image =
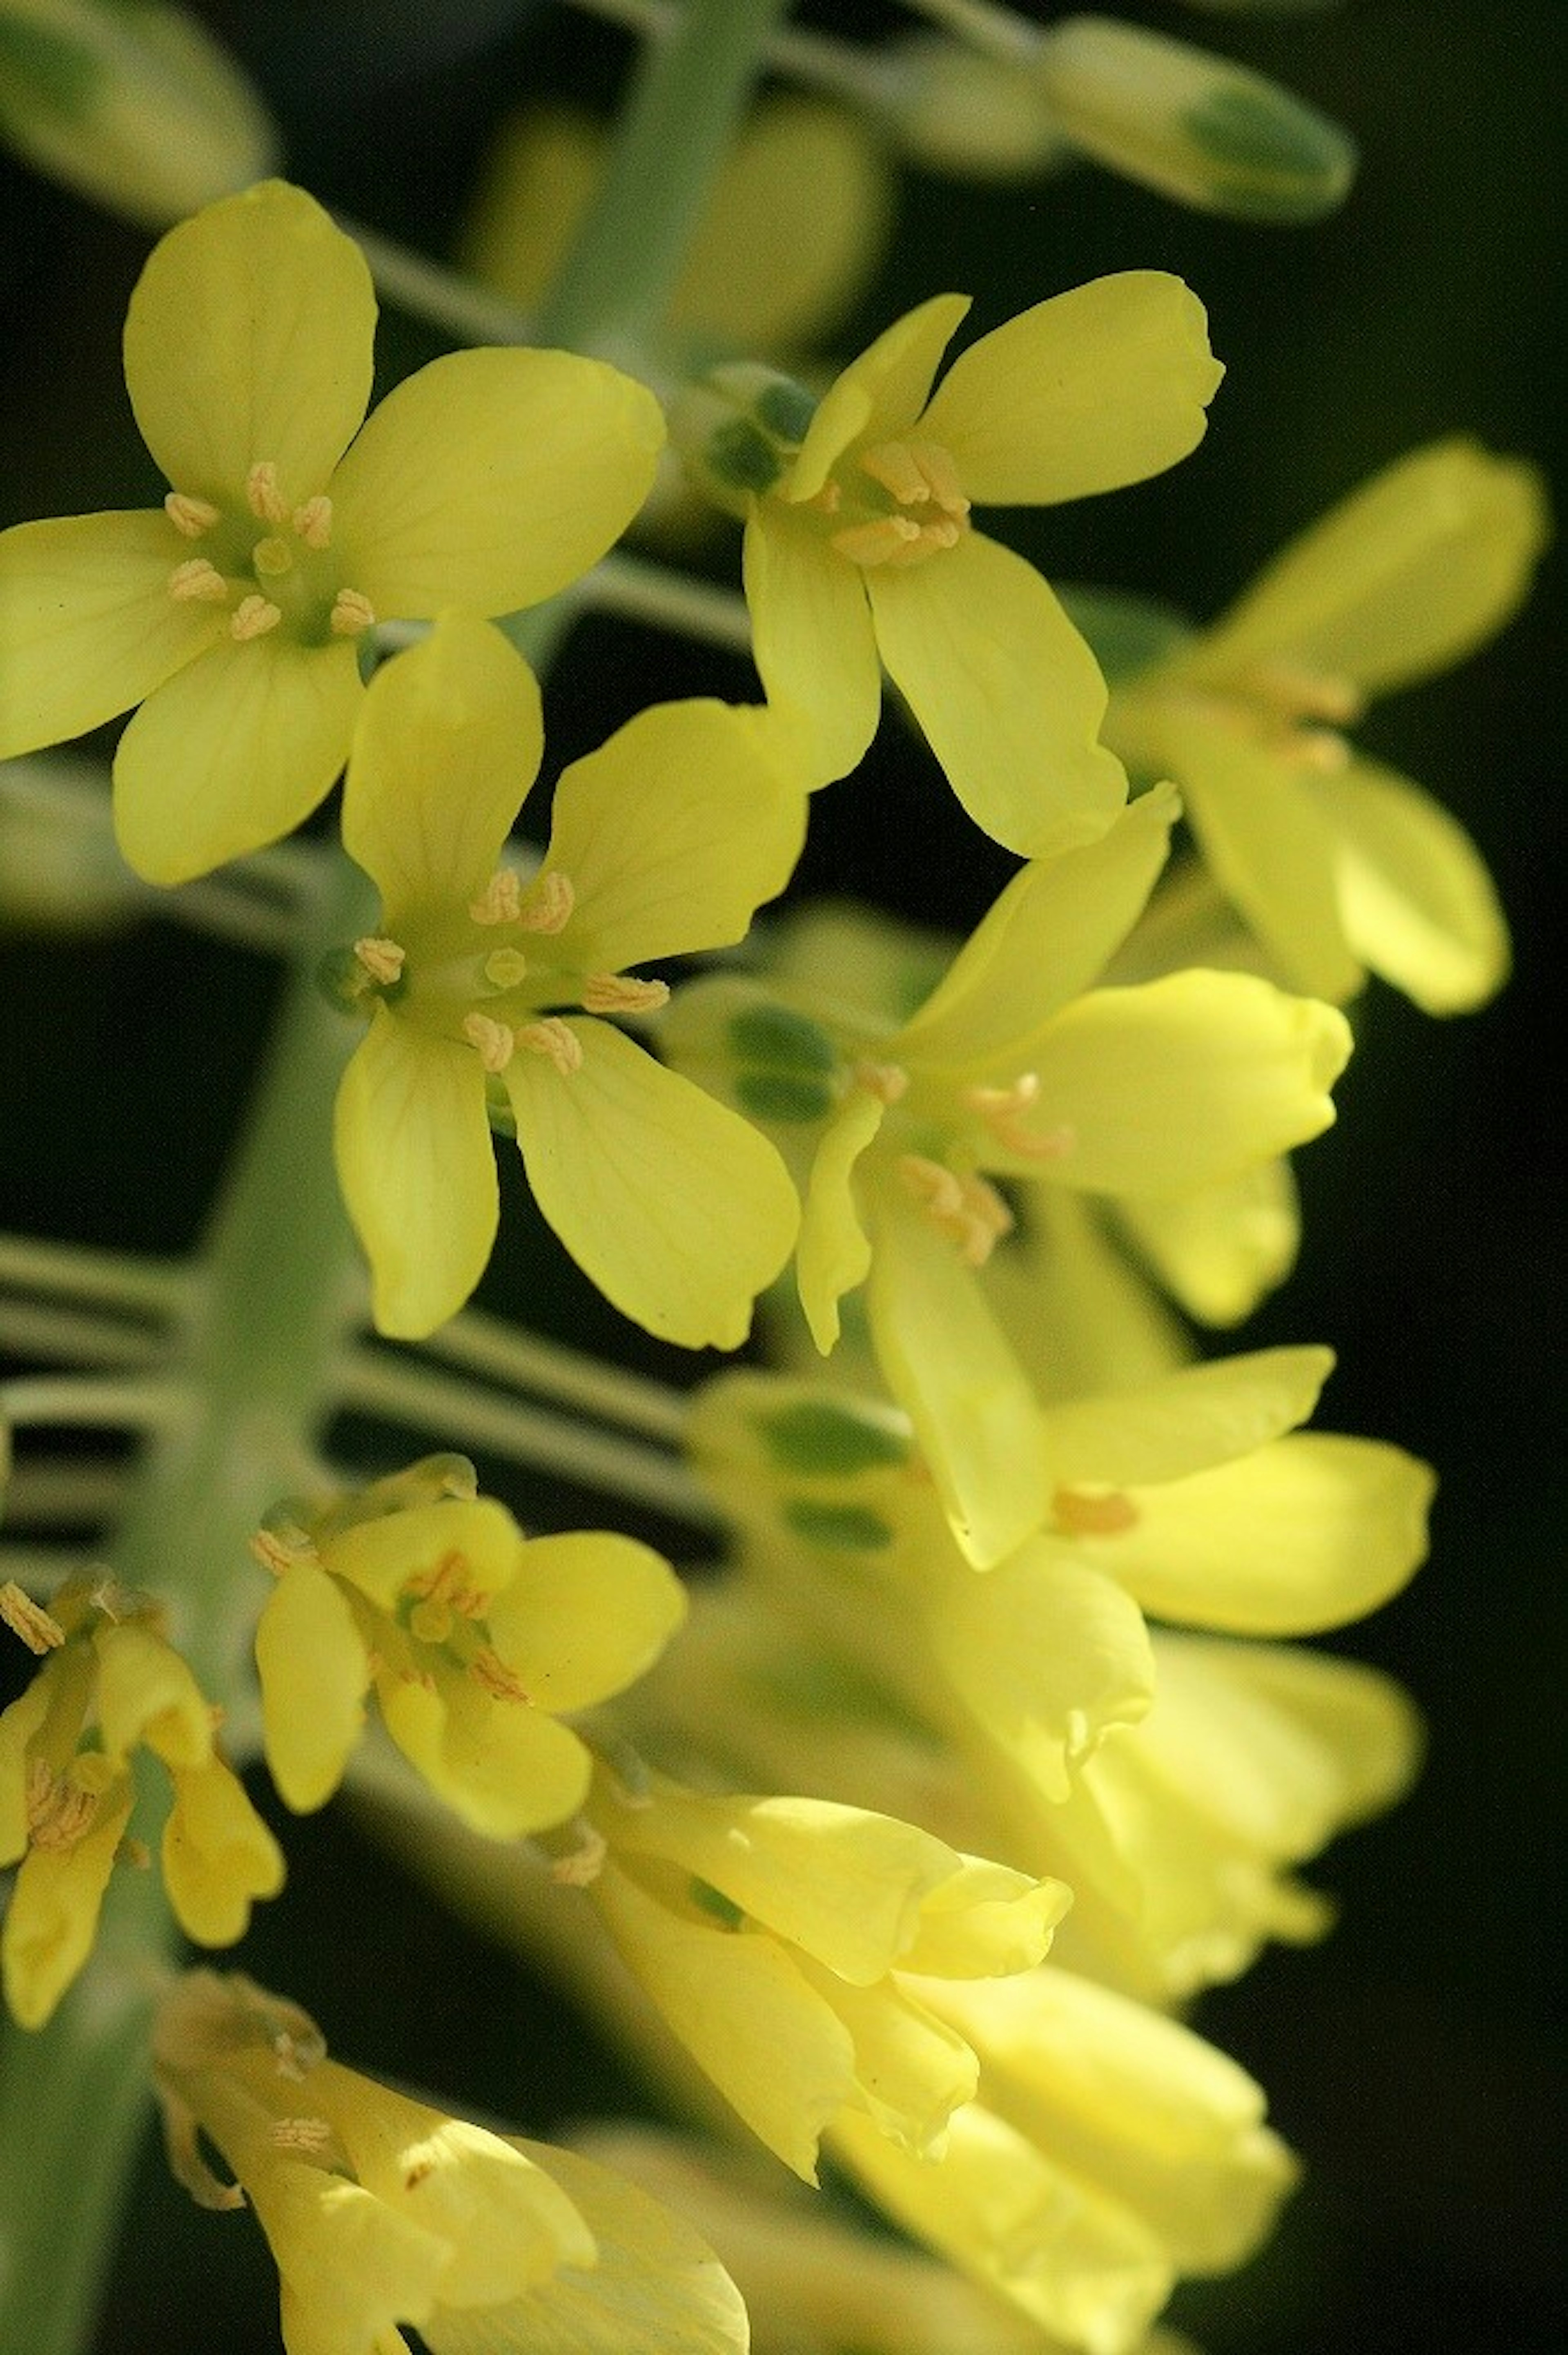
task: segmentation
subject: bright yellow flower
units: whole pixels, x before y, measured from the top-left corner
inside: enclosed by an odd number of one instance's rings
[[[1468,1009],[1492,996],[1509,971],[1508,931],[1488,873],[1467,835],[1418,786],[1350,748],[1341,734],[1372,696],[1432,675],[1485,643],[1519,605],[1548,529],[1544,494],[1533,469],[1456,439],[1425,446],[1375,476],[1283,552],[1226,615],[1117,687],[1106,734],[1130,766],[1176,781],[1211,871],[1292,984],[1337,1001],[1353,994],[1370,967],[1435,1014]]]
[[[787,1258],[798,1220],[797,1200],[775,1151],[746,1121],[650,1056],[606,1018],[647,1013],[668,996],[663,984],[625,973],[628,964],[733,943],[789,877],[803,837],[805,803],[784,730],[768,712],[697,701],[645,709],[599,751],[567,768],[555,790],[548,856],[531,883],[502,864],[508,833],[543,749],[538,691],[524,662],[488,624],[448,614],[427,642],[387,665],[369,687],[344,789],[344,841],[382,894],[378,933],[356,944],[344,986],[371,1019],[337,1099],[336,1153],[344,1197],[372,1267],[376,1323],[398,1337],[422,1337],[461,1306],[486,1264],[499,1216],[490,1119],[514,1128],[532,1192],[557,1236],[617,1307],[666,1339],[735,1348],[746,1336],[754,1298]]]
[[[144,441],[172,487],[162,509],[24,524],[0,537],[0,757],[72,737],[140,704],[115,756],[116,823],[124,856],[148,879],[172,885],[290,831],[322,800],[344,762],[362,696],[357,642],[375,621],[429,616],[450,602],[490,615],[535,604],[581,574],[612,544],[649,489],[664,429],[652,395],[608,366],[569,355],[523,349],[466,351],[440,358],[398,386],[360,430],[371,388],[375,298],[364,256],[302,190],[270,181],[182,222],[155,247],[132,296],[125,331],[126,385]]]
[[[19,1865],[0,1938],[5,2001],[23,2027],[42,2027],[89,1957],[111,1868],[139,1845],[127,1836],[137,1797],[132,1753],[143,1747],[167,1770],[175,1797],[162,1836],[160,1860],[165,1890],[182,1929],[200,1945],[230,1945],[245,1932],[253,1898],[274,1896],[284,1880],[281,1854],[217,1747],[215,1718],[185,1661],[161,1633],[161,1614],[148,1599],[79,1579],[62,1587],[45,1612],[12,1585],[0,1590],[0,1614],[44,1660],[26,1690],[0,1715],[0,1866]]]
[[[757,2136],[807,2180],[813,2180],[821,2132],[849,2111],[865,2115],[871,2133],[924,2156],[939,2148],[954,2109],[972,2096],[977,2069],[969,2047],[905,1991],[903,1974],[918,1970],[940,1980],[1026,1970],[1042,1957],[1070,1896],[1065,1888],[957,1851],[911,1825],[824,1800],[708,1796],[652,1776],[631,1793],[601,1773],[585,1815],[596,1844],[589,1892],[626,1964],[677,2037]]]
[[[676,413],[675,434],[713,493],[747,517],[744,574],[758,666],[770,699],[806,717],[821,778],[841,778],[855,766],[876,731],[884,666],[916,718],[965,808],[997,840],[1031,858],[1094,837],[1126,798],[1120,764],[1097,741],[1107,695],[1097,666],[1040,575],[1021,558],[971,527],[970,504],[1048,505],[1139,482],[1173,464],[1197,444],[1221,370],[1209,353],[1202,307],[1179,281],[1153,272],[1101,279],[1034,307],[971,346],[930,394],[937,366],[969,305],[964,296],[937,296],[891,327],[836,380],[819,405],[786,379],[719,372]]]
[[[683,1589],[663,1560],[629,1537],[581,1531],[526,1540],[503,1506],[476,1495],[472,1467],[458,1457],[439,1457],[318,1508],[281,1508],[256,1541],[258,1555],[279,1579],[256,1630],[268,1762],[287,1804],[302,1812],[322,1806],[338,1785],[364,1721],[364,1699],[373,1684],[386,1728],[431,1788],[473,1828],[496,1838],[517,1838],[564,1820],[580,1806],[589,1784],[590,1760],[579,1738],[558,1719],[618,1693],[650,1665],[684,1614]]]
[[[985,1295],[983,1269],[1013,1217],[997,1184],[1179,1198],[1233,1178],[1325,1128],[1334,1116],[1328,1091],[1348,1055],[1351,1035],[1340,1014],[1244,975],[1190,971],[1138,987],[1087,989],[1140,909],[1163,860],[1176,802],[1162,789],[1132,805],[1096,843],[1029,866],[1009,885],[933,993],[902,1025],[834,997],[830,985],[777,998],[749,981],[699,984],[662,1033],[675,1053],[760,1120],[793,1159],[805,1199],[797,1264],[801,1301],[821,1350],[838,1339],[841,1298],[864,1283],[871,1336],[884,1379],[910,1418],[959,1543],[980,1566],[997,1562],[1040,1524],[1038,1405],[1020,1359]]]
[[[745,2314],[733,2286],[695,2232],[641,2193],[581,2157],[456,2119],[326,2059],[323,2039],[304,2012],[239,1977],[196,1972],[177,1982],[163,2000],[154,2030],[154,2074],[173,2172],[204,2207],[253,2206],[280,2270],[281,2334],[288,2355],[409,2355],[399,2324],[416,2328],[432,2355],[566,2355],[612,2345],[620,2355],[744,2355]],[[227,2184],[212,2173],[197,2137],[213,2146],[238,2180]]]
[[[945,2154],[921,2162],[848,2113],[835,2126],[831,2148],[901,2224],[1086,2355],[1120,2355],[1136,2344],[1181,2275],[1227,2272],[1264,2238],[1295,2171],[1288,2151],[1264,2124],[1265,2098],[1255,2083],[1218,2051],[1173,2021],[1052,1966],[1001,1981],[916,1981],[921,2000],[980,2055],[979,2096],[954,2117]]]

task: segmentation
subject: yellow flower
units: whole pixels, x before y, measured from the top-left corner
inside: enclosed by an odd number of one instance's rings
[[[1070,1899],[1065,1888],[958,1852],[911,1825],[824,1800],[708,1796],[654,1775],[632,1792],[601,1773],[585,1815],[595,1844],[589,1892],[627,1966],[682,2042],[757,2136],[807,2180],[812,2180],[822,2130],[849,2111],[864,2114],[874,2138],[887,2137],[920,2155],[939,2149],[952,2112],[974,2093],[975,2062],[967,2044],[905,1991],[903,1974],[919,1970],[940,1979],[1026,1970],[1041,1958]]]
[[[745,2315],[735,2289],[696,2233],[641,2192],[580,2157],[456,2119],[328,2060],[321,2035],[304,2012],[239,1977],[195,1972],[175,1983],[162,2003],[154,2032],[154,2075],[172,2171],[204,2207],[253,2206],[280,2269],[281,2336],[289,2355],[409,2355],[399,2324],[414,2327],[432,2355],[566,2355],[590,2347],[658,2355],[677,2345],[693,2355],[744,2355]],[[203,2158],[198,2135],[215,2147],[238,2181],[223,2183]]]
[[[1119,2355],[1136,2344],[1181,2275],[1229,2271],[1263,2239],[1295,2172],[1288,2151],[1264,2124],[1265,2098],[1255,2083],[1218,2051],[1171,2020],[1050,1965],[1003,1981],[917,1981],[920,1998],[980,2055],[979,2095],[954,2118],[944,2155],[920,2162],[847,2113],[836,2124],[831,2148],[901,2224],[1086,2355]]]
[[[524,1836],[570,1817],[586,1796],[591,1766],[580,1739],[558,1719],[616,1694],[651,1664],[684,1614],[683,1590],[663,1560],[635,1540],[605,1532],[575,1532],[527,1540],[503,1506],[476,1495],[473,1469],[461,1458],[439,1457],[318,1508],[282,1508],[258,1539],[256,1551],[279,1580],[259,1623],[256,1642],[268,1762],[287,1804],[302,1813],[322,1806],[338,1785],[363,1723],[365,1696],[373,1684],[386,1728],[432,1789],[474,1829],[499,1839]]]
[[[1350,1050],[1342,1017],[1245,975],[1190,971],[1137,987],[1086,989],[1140,909],[1163,860],[1177,803],[1164,788],[1132,805],[1095,844],[1029,865],[1006,889],[939,984],[906,1022],[845,1004],[830,984],[774,997],[749,981],[698,984],[661,1034],[679,1059],[729,1092],[792,1156],[805,1199],[797,1263],[801,1302],[821,1350],[836,1343],[842,1297],[864,1283],[871,1337],[885,1381],[906,1411],[960,1545],[982,1567],[998,1561],[1040,1524],[1038,1406],[1021,1359],[985,1294],[983,1270],[1013,1216],[998,1185],[1179,1198],[1233,1178],[1325,1128],[1334,1116],[1328,1092]]]
[[[1221,371],[1208,351],[1202,307],[1179,281],[1154,272],[1107,277],[1034,307],[971,346],[930,395],[938,363],[969,305],[962,296],[938,296],[894,325],[836,380],[819,405],[787,380],[720,371],[675,414],[675,435],[714,494],[746,516],[745,579],[757,663],[770,699],[805,716],[821,778],[842,777],[859,762],[876,730],[884,666],[913,711],[965,808],[990,835],[1028,857],[1094,837],[1126,798],[1121,766],[1097,741],[1106,697],[1098,667],[1042,578],[1021,558],[971,527],[970,504],[1051,504],[1134,483],[1168,467],[1197,444]]]
[[[450,602],[490,615],[536,603],[578,576],[609,547],[647,493],[663,434],[653,397],[608,366],[564,354],[514,348],[446,355],[399,385],[360,430],[371,388],[375,298],[364,256],[302,190],[270,181],[182,222],[155,247],[132,296],[125,331],[126,385],[144,441],[172,487],[162,509],[22,524],[0,537],[1,758],[77,735],[138,704],[114,761],[117,826],[125,858],[149,880],[175,884],[290,831],[322,800],[344,763],[362,695],[357,642],[375,621],[429,616]]]
[[[1284,551],[1227,614],[1117,686],[1106,735],[1131,766],[1177,782],[1212,873],[1293,985],[1340,1001],[1376,971],[1432,1013],[1461,1011],[1484,1002],[1507,978],[1509,938],[1489,875],[1467,835],[1418,786],[1350,748],[1341,734],[1372,696],[1426,677],[1467,655],[1503,624],[1521,600],[1548,528],[1544,494],[1533,469],[1457,439],[1427,444],[1372,478]]]
[[[164,1638],[156,1607],[106,1583],[69,1582],[44,1612],[12,1584],[0,1590],[0,1614],[45,1661],[27,1688],[0,1716],[0,1866],[19,1865],[0,1938],[5,2001],[23,2027],[41,2028],[88,1959],[111,1868],[139,1845],[126,1838],[138,1796],[132,1753],[145,1747],[168,1772],[174,1796],[162,1836],[160,1859],[166,1894],[185,1934],[205,1945],[230,1945],[245,1933],[252,1899],[275,1895],[284,1880],[281,1853],[217,1748],[215,1717],[182,1657]]]
[[[345,1072],[336,1108],[336,1154],[344,1197],[373,1269],[376,1318],[383,1332],[418,1337],[460,1308],[485,1267],[498,1220],[498,1193],[488,1121],[514,1126],[534,1197],[558,1237],[615,1305],[658,1335],[688,1345],[738,1346],[755,1298],[786,1259],[799,1218],[793,1191],[772,1147],[736,1114],[659,1063],[603,1017],[639,1016],[664,1002],[665,985],[625,973],[626,964],[733,943],[789,878],[802,841],[805,803],[784,730],[768,712],[697,700],[643,710],[597,752],[571,765],[556,786],[548,857],[531,884],[500,861],[543,746],[537,689],[524,664],[489,625],[448,614],[425,644],[397,658],[372,681],[349,769],[343,816],[344,844],[381,890],[380,930],[348,960],[346,992],[370,1013],[370,1029]]]

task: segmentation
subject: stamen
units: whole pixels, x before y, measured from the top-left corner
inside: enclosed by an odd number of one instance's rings
[[[942,1165],[921,1156],[902,1156],[897,1165],[899,1177],[932,1221],[956,1243],[965,1264],[977,1268],[985,1265],[997,1241],[1012,1228],[1013,1217],[1001,1197],[985,1178],[973,1172],[959,1176]]]
[[[68,1775],[57,1777],[44,1758],[36,1756],[29,1761],[26,1795],[26,1821],[31,1846],[41,1850],[56,1852],[69,1851],[87,1834],[98,1811],[100,1794]]]
[[[852,561],[866,567],[893,561],[922,541],[922,527],[900,514],[846,527],[832,537],[831,545]]]
[[[270,536],[256,543],[251,552],[252,568],[259,577],[269,578],[281,577],[292,570],[294,560],[292,552],[285,541],[276,536]]]
[[[264,1529],[255,1532],[249,1540],[249,1550],[260,1565],[275,1577],[280,1577],[301,1561],[314,1559],[316,1550],[313,1543],[300,1532],[291,1539],[273,1530]]]
[[[329,2121],[320,2117],[298,2116],[273,2120],[270,2123],[268,2137],[274,2148],[282,2151],[294,2151],[318,2158],[332,2144],[334,2130]]]
[[[521,903],[521,884],[515,870],[501,868],[492,875],[480,897],[470,902],[468,913],[476,925],[490,926],[517,921]]]
[[[894,1105],[906,1093],[910,1082],[907,1071],[895,1063],[863,1060],[853,1065],[853,1076],[857,1085],[885,1105]]]
[[[376,624],[376,614],[368,600],[360,591],[345,588],[337,592],[331,613],[329,625],[332,633],[340,636],[355,636]]]
[[[282,618],[281,608],[256,593],[243,599],[231,618],[230,634],[237,642],[245,643],[263,636],[280,624]]]
[[[471,1012],[463,1018],[462,1029],[465,1037],[475,1049],[485,1071],[492,1074],[502,1073],[510,1062],[521,1033],[514,1033],[511,1027],[477,1012]]]
[[[1007,1151],[1037,1161],[1057,1160],[1071,1153],[1077,1144],[1077,1132],[1071,1123],[1063,1123],[1049,1130],[1033,1130],[1025,1125],[1025,1116],[1038,1100],[1041,1082],[1036,1072],[1024,1072],[1011,1085],[1002,1087],[973,1086],[962,1092],[960,1101],[980,1118]]]
[[[491,1697],[508,1703],[526,1704],[528,1696],[521,1681],[514,1671],[488,1646],[475,1654],[468,1665],[470,1675]]]
[[[134,1836],[127,1834],[122,1838],[115,1851],[115,1861],[137,1871],[150,1871],[152,1862],[151,1852],[145,1841]]]
[[[579,1001],[586,1011],[596,1015],[619,1016],[645,1014],[657,1010],[668,1003],[670,992],[664,982],[630,975],[602,973],[586,977]]]
[[[465,1582],[470,1566],[466,1556],[455,1547],[442,1555],[431,1569],[418,1573],[404,1582],[404,1593],[413,1597],[441,1604],[450,1613],[470,1620],[482,1617],[488,1598],[482,1588]]]
[[[580,1041],[565,1020],[557,1017],[547,1017],[519,1028],[515,1034],[515,1045],[550,1060],[563,1076],[570,1076],[580,1068],[583,1059],[583,1049]]]
[[[0,1617],[35,1655],[42,1657],[66,1641],[65,1631],[52,1615],[31,1599],[16,1581],[7,1581],[0,1586]]]
[[[289,521],[289,509],[279,490],[276,465],[272,462],[261,461],[251,465],[247,477],[246,496],[252,514],[260,519],[278,526]]]
[[[504,992],[517,987],[526,976],[528,969],[527,959],[522,952],[514,947],[494,951],[485,959],[482,970],[484,979],[495,989]]]
[[[291,519],[294,532],[313,549],[322,551],[330,547],[334,504],[329,496],[318,495],[294,509]]]
[[[407,961],[407,951],[389,937],[366,936],[354,943],[354,956],[374,981],[382,986],[392,986],[401,977]]]
[[[168,588],[170,595],[178,602],[206,602],[226,604],[229,594],[228,585],[208,559],[192,559],[179,565],[169,576]]]
[[[923,504],[932,498],[932,487],[916,463],[910,446],[895,442],[874,447],[861,453],[859,463],[862,470],[888,491],[900,505]]]
[[[1054,1492],[1052,1508],[1054,1522],[1061,1533],[1071,1536],[1106,1536],[1118,1534],[1137,1526],[1139,1517],[1137,1507],[1124,1492],[1113,1488],[1097,1490],[1074,1487],[1060,1487]]]
[[[1355,683],[1341,676],[1319,673],[1285,659],[1270,659],[1243,671],[1234,681],[1237,691],[1250,699],[1266,705],[1291,720],[1319,719],[1338,728],[1351,725],[1364,709],[1364,698]]]
[[[597,1828],[579,1819],[573,1828],[578,1844],[574,1849],[554,1859],[550,1867],[551,1878],[560,1884],[581,1888],[588,1887],[599,1876],[608,1852],[608,1842]]]
[[[185,538],[196,538],[219,520],[220,510],[208,501],[188,495],[172,491],[164,498],[164,510],[175,528]]]
[[[575,890],[568,876],[557,868],[542,873],[519,908],[518,920],[524,930],[546,935],[558,934],[566,926],[575,908]]]
[[[1344,737],[1333,730],[1314,728],[1297,730],[1291,740],[1291,750],[1296,764],[1317,774],[1334,775],[1342,773],[1349,765],[1351,758],[1351,747]]]

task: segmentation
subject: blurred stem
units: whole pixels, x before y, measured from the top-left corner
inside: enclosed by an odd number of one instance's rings
[[[558,1405],[575,1407],[677,1445],[683,1441],[690,1411],[687,1396],[665,1384],[519,1329],[471,1308],[458,1315],[423,1344],[429,1353],[514,1388],[544,1393]]]

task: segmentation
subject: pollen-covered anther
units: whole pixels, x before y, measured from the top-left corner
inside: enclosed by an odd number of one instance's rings
[[[392,939],[380,936],[365,936],[354,943],[354,955],[364,970],[380,986],[392,986],[401,977],[406,964],[407,951]]]
[[[281,611],[276,604],[254,592],[243,599],[231,618],[230,634],[237,642],[244,643],[262,637],[280,624],[282,619]]]
[[[463,1019],[462,1028],[465,1038],[474,1047],[486,1073],[498,1074],[504,1071],[512,1059],[518,1035],[510,1026],[477,1012],[470,1012]]]
[[[1071,1124],[1060,1124],[1048,1130],[1031,1129],[1025,1120],[1038,1101],[1041,1084],[1038,1074],[1029,1071],[1006,1086],[975,1085],[964,1091],[961,1100],[967,1109],[976,1114],[998,1142],[1010,1152],[1036,1161],[1049,1161],[1065,1157],[1076,1146],[1076,1132]]]
[[[538,877],[517,911],[517,920],[525,931],[545,935],[557,935],[566,926],[575,908],[576,893],[568,876],[558,869],[549,869]]]
[[[1319,720],[1334,729],[1353,724],[1363,713],[1365,698],[1352,680],[1335,674],[1320,673],[1282,658],[1259,663],[1243,673],[1235,683],[1240,692],[1250,700],[1266,706],[1290,721]]]
[[[422,1603],[438,1604],[450,1614],[470,1620],[482,1617],[487,1599],[483,1592],[467,1582],[469,1565],[465,1555],[454,1549],[441,1556],[430,1570],[420,1572],[405,1582],[405,1593]]]
[[[293,510],[291,519],[293,531],[313,550],[323,551],[330,546],[333,517],[333,503],[329,496],[319,494]]]
[[[971,504],[962,492],[956,468],[948,451],[938,444],[922,442],[894,442],[872,447],[860,454],[861,469],[887,490],[900,506],[935,505],[947,517],[958,522],[968,517]]]
[[[334,635],[348,637],[356,636],[375,624],[376,617],[368,599],[355,590],[345,588],[338,591],[331,611],[328,627]]]
[[[579,1819],[573,1830],[578,1843],[573,1849],[555,1859],[550,1867],[551,1879],[567,1886],[584,1888],[590,1886],[599,1876],[608,1853],[608,1844],[603,1835],[593,1827]]]
[[[66,1641],[65,1631],[48,1611],[34,1602],[16,1581],[7,1581],[0,1585],[0,1617],[35,1655],[43,1656]]]
[[[1119,1534],[1136,1526],[1139,1518],[1137,1507],[1123,1491],[1113,1488],[1079,1487],[1068,1486],[1056,1488],[1051,1508],[1057,1530],[1068,1536],[1107,1536]]]
[[[658,1010],[669,1002],[669,986],[662,981],[644,979],[634,975],[602,973],[586,977],[579,1000],[585,1010],[595,1015],[611,1016],[641,1015]]]
[[[294,561],[293,552],[284,539],[275,535],[270,535],[256,543],[251,551],[252,570],[260,578],[281,578],[292,570]]]
[[[1314,773],[1331,776],[1342,773],[1349,766],[1351,757],[1351,747],[1345,738],[1336,730],[1323,728],[1298,729],[1291,735],[1290,747],[1295,765]]]
[[[246,485],[246,499],[252,514],[260,519],[276,525],[285,524],[290,518],[290,510],[280,491],[276,465],[270,461],[258,461],[249,469]]]
[[[300,2153],[311,2157],[320,2157],[328,2150],[334,2140],[334,2130],[329,2121],[319,2116],[294,2116],[276,2119],[270,2123],[268,2133],[270,2142],[276,2149]]]
[[[891,1106],[900,1101],[906,1092],[909,1085],[909,1074],[904,1068],[895,1063],[863,1059],[854,1064],[853,1076],[857,1086],[884,1104]]]
[[[299,1562],[314,1558],[315,1547],[301,1533],[290,1538],[267,1528],[255,1531],[249,1540],[249,1550],[255,1560],[273,1576],[280,1577]]]
[[[583,1050],[580,1041],[566,1021],[557,1017],[546,1017],[520,1028],[515,1034],[516,1046],[549,1060],[563,1076],[569,1076],[580,1068],[583,1060]]]
[[[957,1244],[965,1264],[977,1268],[986,1263],[997,1241],[1013,1227],[1012,1214],[996,1189],[978,1173],[959,1174],[922,1156],[906,1155],[897,1163],[899,1177],[930,1220]]]
[[[63,1852],[76,1846],[90,1828],[98,1811],[100,1794],[69,1775],[57,1776],[44,1758],[36,1756],[29,1763],[26,1793],[26,1819],[30,1844],[38,1850]]]
[[[514,869],[499,868],[490,878],[482,894],[469,903],[468,913],[474,923],[486,927],[518,921],[522,897],[520,880]]]
[[[164,511],[175,527],[183,536],[193,539],[199,537],[219,520],[220,510],[210,502],[190,495],[171,491],[164,499]]]
[[[220,604],[227,603],[230,592],[228,582],[208,559],[199,558],[186,560],[173,570],[168,579],[168,593],[177,602],[205,602]]]
[[[526,1704],[528,1695],[520,1678],[499,1657],[494,1651],[487,1646],[477,1652],[468,1664],[468,1673],[492,1698],[509,1703]]]

